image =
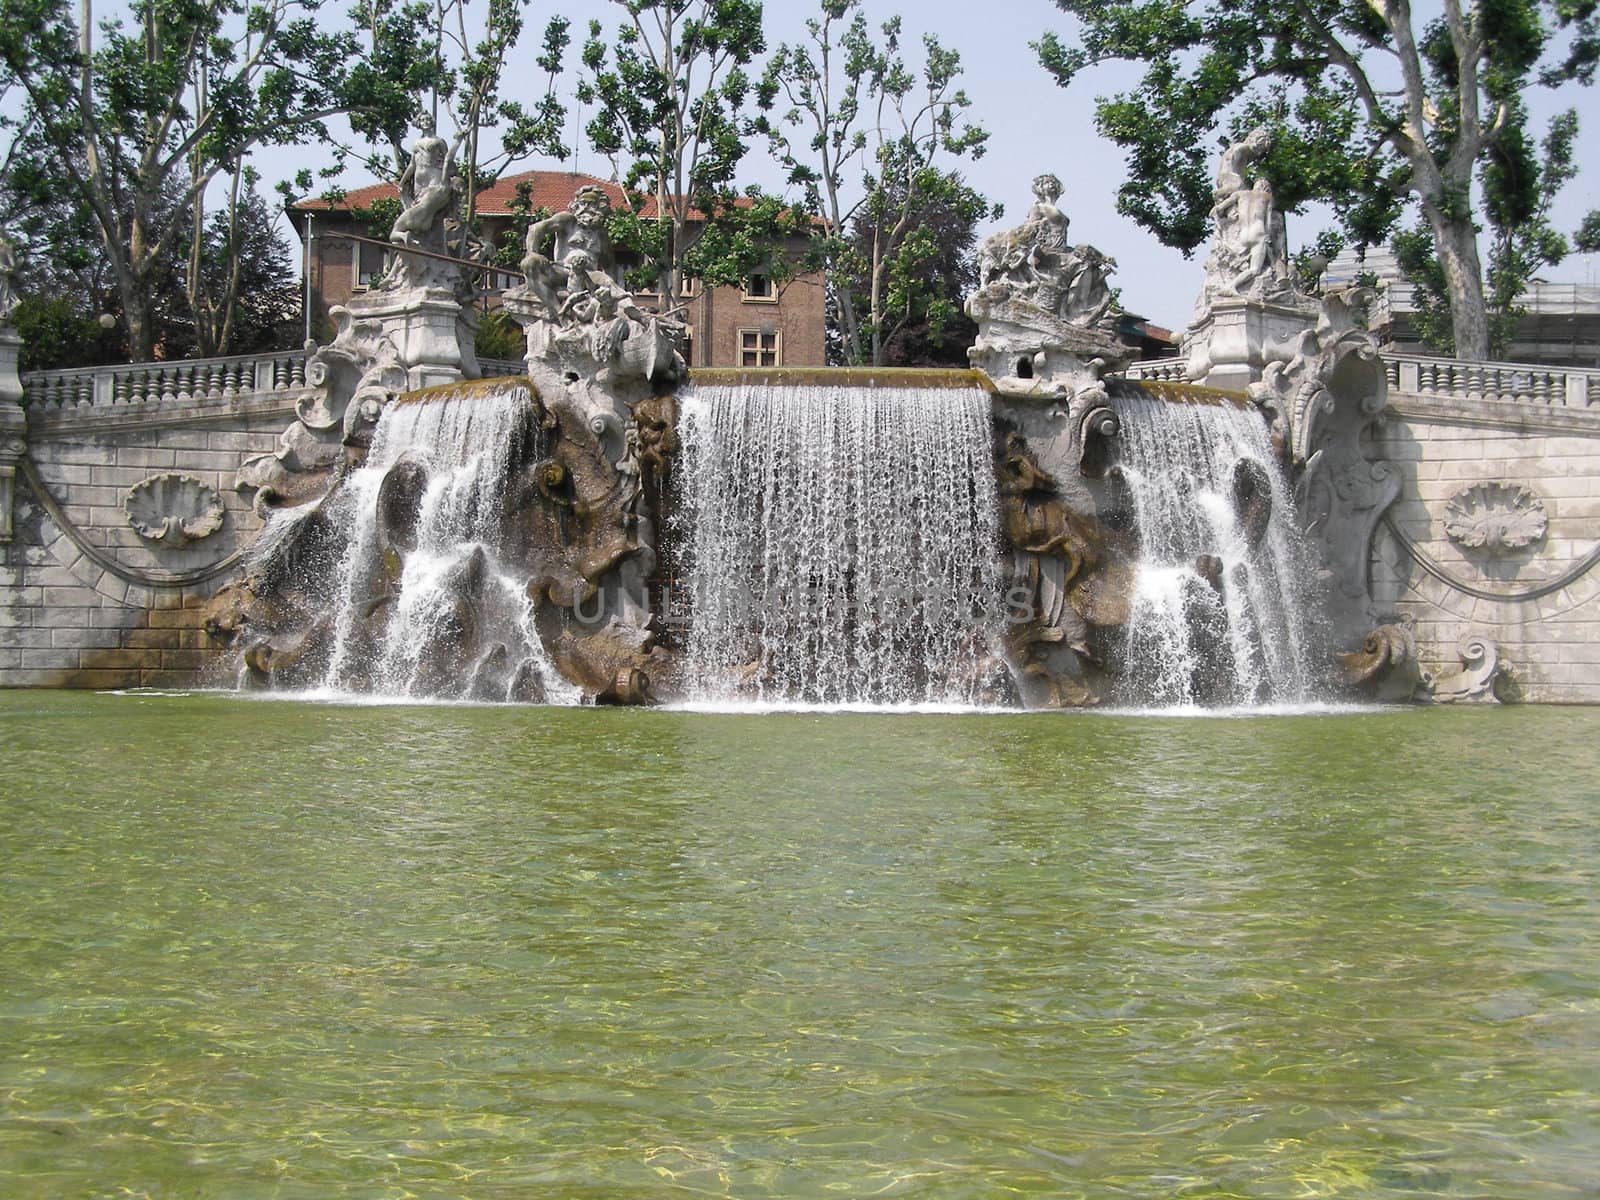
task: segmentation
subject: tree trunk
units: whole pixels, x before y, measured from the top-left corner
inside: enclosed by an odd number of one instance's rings
[[[151,320],[148,291],[135,280],[130,286],[128,282],[120,282],[119,289],[123,305],[123,318],[128,340],[130,362],[148,362],[153,360],[153,347],[154,333]]]
[[[1485,361],[1490,355],[1488,318],[1476,232],[1471,220],[1452,219],[1430,204],[1424,204],[1424,211],[1433,232],[1436,254],[1445,280],[1451,313],[1455,358],[1467,361]]]

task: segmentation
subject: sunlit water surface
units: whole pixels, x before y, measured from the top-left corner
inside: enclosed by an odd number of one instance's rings
[[[1039,715],[726,714],[473,707],[357,707],[177,696],[0,693],[4,774],[0,868],[0,1193],[7,1197],[995,1197],[1593,1197],[1600,1174],[1600,711],[1442,710],[1222,719]]]

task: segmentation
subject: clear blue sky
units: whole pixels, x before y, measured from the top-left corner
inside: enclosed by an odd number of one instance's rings
[[[1201,281],[1200,252],[1193,260],[1167,248],[1115,210],[1116,191],[1126,175],[1121,150],[1094,132],[1094,97],[1127,85],[1137,76],[1108,67],[1062,90],[1040,66],[1028,43],[1049,28],[1067,34],[1071,22],[1050,0],[866,0],[868,18],[878,22],[898,12],[904,20],[903,43],[911,55],[919,54],[922,33],[932,33],[961,53],[974,115],[992,134],[983,160],[965,167],[970,181],[1007,209],[1002,225],[1015,223],[1030,202],[1029,183],[1039,172],[1054,171],[1066,186],[1061,208],[1070,216],[1072,240],[1093,244],[1119,262],[1115,279],[1127,307],[1175,330],[1184,327]],[[1587,116],[1577,157],[1584,170],[1563,194],[1557,215],[1559,226],[1569,232],[1589,209],[1600,208],[1600,109],[1595,92],[1575,89],[1557,102],[1535,99],[1543,113],[1574,104]],[[536,0],[527,11],[526,55],[531,60],[545,21],[555,11],[572,18],[574,42],[580,42],[591,17],[613,26],[616,7],[602,0]],[[816,11],[812,0],[766,0],[768,45],[801,39],[805,19]],[[1600,256],[1574,256],[1547,276],[1567,282],[1600,283]],[[257,162],[268,185],[309,162],[306,152],[264,153]],[[745,160],[742,181],[780,189],[781,174],[757,145]],[[1315,215],[1289,219],[1291,248],[1309,241],[1320,227]],[[576,168],[608,176],[607,162],[580,150]],[[569,102],[575,76],[569,71],[560,85]],[[349,187],[366,181],[353,175],[342,181]],[[526,167],[550,167],[555,163],[534,161]]]

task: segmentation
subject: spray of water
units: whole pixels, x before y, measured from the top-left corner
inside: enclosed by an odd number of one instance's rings
[[[461,596],[470,591],[479,647],[503,645],[510,664],[537,672],[551,701],[573,701],[577,696],[553,668],[534,627],[532,606],[521,581],[505,568],[500,557],[503,502],[520,440],[535,428],[527,385],[509,384],[497,390],[390,405],[380,418],[366,462],[347,482],[330,517],[346,524],[349,551],[339,566],[335,594],[340,598],[324,687],[337,690],[359,686],[381,693],[400,696],[461,694],[475,676],[478,662],[439,661],[460,635]],[[404,458],[424,467],[428,481],[418,512],[414,547],[404,554],[401,574],[394,580],[384,570],[378,509],[379,491],[385,477]],[[365,635],[378,606],[388,614],[375,647]]]
[[[1308,554],[1292,523],[1290,498],[1259,414],[1233,405],[1176,404],[1145,397],[1119,399],[1121,473],[1128,487],[1141,544],[1137,590],[1128,632],[1124,681],[1130,701],[1162,705],[1280,703],[1310,700],[1313,680],[1304,583]],[[1253,552],[1239,526],[1231,494],[1239,462],[1256,463],[1269,483],[1272,515],[1264,538]],[[1195,567],[1201,555],[1220,561],[1220,588],[1213,587]]]

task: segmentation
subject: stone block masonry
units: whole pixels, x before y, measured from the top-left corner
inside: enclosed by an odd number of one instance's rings
[[[1552,407],[1498,398],[1438,397],[1404,390],[1392,396],[1372,457],[1390,460],[1401,475],[1404,488],[1378,528],[1373,548],[1373,595],[1381,610],[1413,622],[1421,660],[1430,671],[1449,671],[1458,663],[1457,647],[1472,634],[1493,638],[1519,697],[1530,702],[1600,704],[1600,407]]]
[[[0,545],[0,686],[109,688],[227,683],[218,648],[202,630],[203,609],[212,594],[237,573],[239,559],[261,526],[248,497],[234,491],[234,476],[245,459],[273,451],[292,414],[292,398],[280,393],[237,394],[217,403],[198,398],[171,403],[29,405],[25,455],[14,480],[13,537]],[[188,477],[147,489],[156,508],[212,504],[220,506],[220,525],[191,540],[178,536],[155,540],[135,528],[128,508],[129,491],[160,475]],[[207,577],[177,586],[172,577]]]

